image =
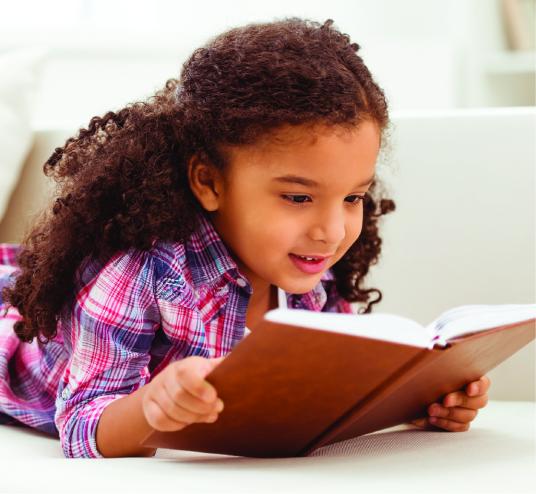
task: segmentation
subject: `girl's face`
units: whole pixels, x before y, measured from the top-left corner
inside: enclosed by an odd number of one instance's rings
[[[229,249],[241,272],[250,282],[254,291],[262,292],[271,285],[275,285],[290,293],[307,293],[320,281],[322,274],[337,262],[357,239],[361,233],[363,221],[363,205],[361,197],[367,192],[374,177],[377,157],[380,145],[380,133],[375,122],[365,121],[353,130],[301,127],[287,128],[278,132],[273,139],[262,145],[229,147],[230,166],[213,186],[196,195],[204,207],[209,210],[215,228]],[[302,270],[293,260],[293,255],[329,257],[318,268],[309,263]]]

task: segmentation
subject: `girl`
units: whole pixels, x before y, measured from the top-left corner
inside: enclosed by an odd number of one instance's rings
[[[365,275],[380,256],[379,217],[394,210],[394,201],[383,197],[374,171],[388,117],[385,96],[356,52],[360,47],[333,27],[333,20],[317,23],[293,18],[271,23],[253,24],[225,32],[191,55],[178,79],[169,80],[151,99],[90,120],[90,124],[53,153],[43,167],[58,183],[58,193],[20,245],[2,245],[0,251],[3,316],[0,320],[0,420],[24,424],[59,436],[66,457],[150,456],[156,452],[139,444],[151,429],[177,430],[195,422],[213,422],[224,405],[205,377],[276,303],[317,311],[353,312],[349,302],[365,302],[364,314],[382,299],[380,290],[362,287]],[[464,430],[487,401],[487,377],[429,407],[437,426],[452,431]],[[424,428],[433,420],[425,417],[413,423]]]

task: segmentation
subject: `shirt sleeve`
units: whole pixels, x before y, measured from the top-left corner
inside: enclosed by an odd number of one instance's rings
[[[3,288],[11,283],[19,272],[19,268],[17,265],[16,258],[20,251],[20,246],[17,244],[0,243],[0,305],[3,303],[1,293]]]
[[[10,243],[0,243],[0,265],[16,267],[17,266],[16,259],[17,255],[21,252],[21,248],[20,244]]]
[[[96,446],[96,433],[98,421],[105,407],[113,401],[131,393],[146,383],[151,378],[148,368],[151,346],[160,318],[155,297],[153,259],[150,253],[132,249],[111,258],[100,270],[85,269],[78,284],[79,288],[69,311],[62,320],[65,346],[70,355],[66,368],[60,380],[56,402],[55,422],[58,429],[63,450],[66,457],[98,458],[102,456]]]

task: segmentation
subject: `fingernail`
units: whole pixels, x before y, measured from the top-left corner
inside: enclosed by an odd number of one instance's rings
[[[222,400],[220,399],[218,399],[217,404],[217,411],[220,412],[223,410],[224,406],[224,404]]]
[[[433,416],[429,418],[429,421],[432,423],[437,423],[438,418]]]

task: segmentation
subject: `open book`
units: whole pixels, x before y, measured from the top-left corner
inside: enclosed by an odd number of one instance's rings
[[[478,379],[534,339],[536,331],[536,304],[509,304],[505,305],[466,305],[447,310],[425,327],[410,319],[396,315],[382,313],[361,315],[317,312],[297,309],[277,309],[267,312],[262,320],[206,378],[216,388],[226,407],[214,423],[196,423],[174,432],[152,432],[142,443],[147,446],[257,457],[305,456],[322,446],[425,417],[428,405]]]

